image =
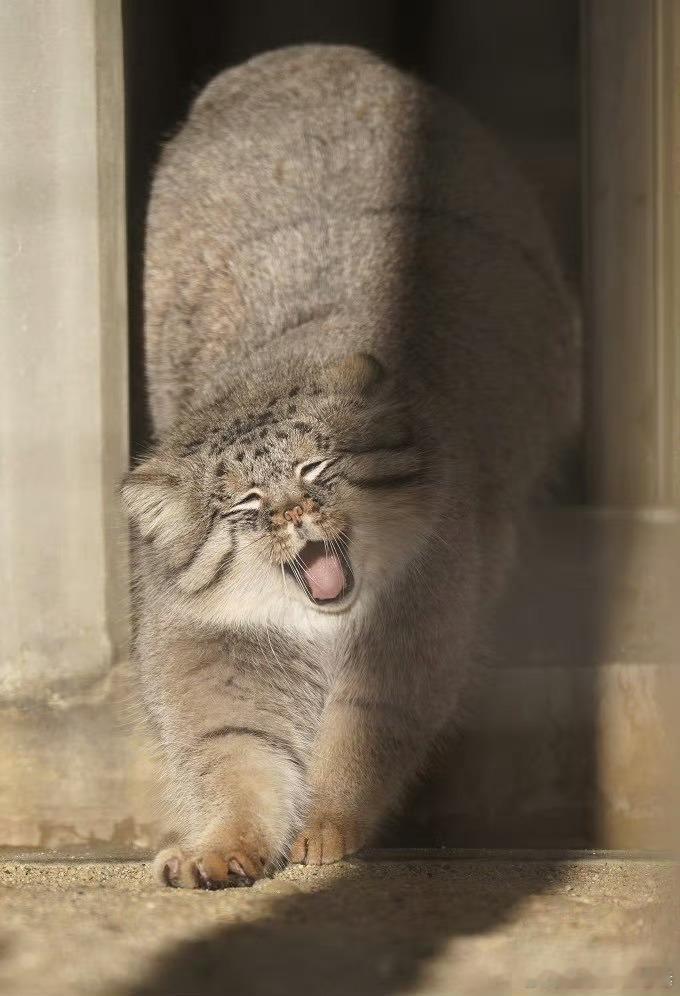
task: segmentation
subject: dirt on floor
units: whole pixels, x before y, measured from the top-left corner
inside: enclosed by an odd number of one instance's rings
[[[443,855],[386,852],[323,868],[292,868],[251,888],[204,893],[163,889],[151,883],[145,862],[48,859],[11,860],[0,864],[0,993],[9,996],[315,996],[383,996],[397,994],[665,992],[680,987],[680,937],[676,864],[670,861],[596,854],[553,861],[546,857]]]

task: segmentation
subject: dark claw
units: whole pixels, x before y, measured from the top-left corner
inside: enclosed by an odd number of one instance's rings
[[[163,868],[163,879],[166,885],[172,887],[177,887],[176,883],[179,873],[179,863],[178,859],[174,858],[170,861],[166,862]]]
[[[254,879],[244,873],[245,874],[230,873],[227,880],[227,886],[234,888],[250,887],[254,884]]]

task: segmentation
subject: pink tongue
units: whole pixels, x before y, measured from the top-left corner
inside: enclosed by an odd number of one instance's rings
[[[328,554],[323,551],[307,560],[303,555],[303,567],[305,578],[310,590],[312,597],[319,601],[335,599],[340,595],[345,585],[345,576],[340,560],[335,554]]]

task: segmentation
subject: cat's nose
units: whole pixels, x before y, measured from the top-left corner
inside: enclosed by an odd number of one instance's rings
[[[296,527],[302,524],[305,513],[313,513],[319,511],[319,504],[307,496],[303,498],[296,500],[295,503],[291,502],[280,511],[271,513],[271,518],[276,524],[283,525],[287,522],[292,522]]]
[[[284,518],[288,521],[293,522],[294,525],[298,526],[301,524],[304,513],[302,506],[298,504],[284,511]]]

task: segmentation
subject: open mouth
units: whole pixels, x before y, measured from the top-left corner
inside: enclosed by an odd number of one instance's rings
[[[329,606],[344,600],[354,587],[354,577],[347,554],[321,541],[309,541],[298,554],[294,561],[285,564],[286,573],[304,590],[308,598],[315,604]]]

